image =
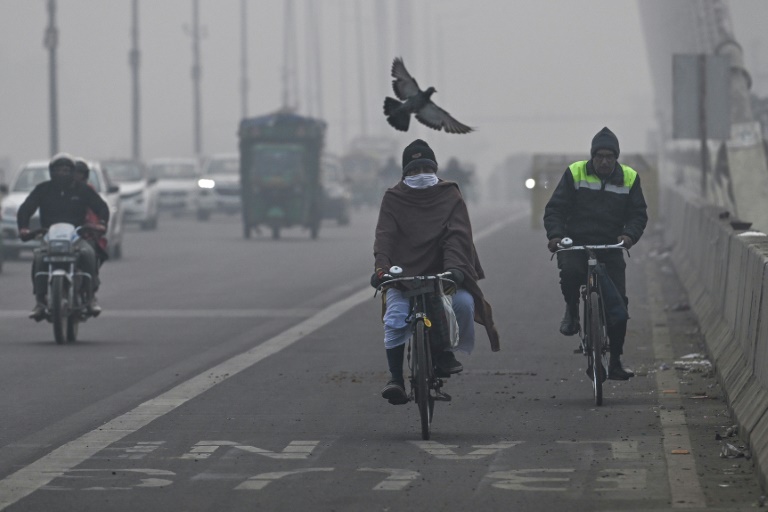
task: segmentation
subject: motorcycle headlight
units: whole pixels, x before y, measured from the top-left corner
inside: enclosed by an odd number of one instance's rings
[[[49,241],[48,250],[50,254],[56,254],[69,253],[71,246],[71,242],[67,240],[52,240],[54,241]]]

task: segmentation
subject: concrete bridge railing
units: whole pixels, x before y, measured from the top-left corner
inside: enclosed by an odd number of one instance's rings
[[[672,259],[677,272],[688,292],[690,305],[698,318],[711,358],[728,399],[729,406],[740,427],[740,436],[748,442],[764,489],[768,486],[768,237],[764,233],[734,228],[722,208],[707,205],[674,191],[666,190],[663,199],[664,208],[665,242],[672,247]]]

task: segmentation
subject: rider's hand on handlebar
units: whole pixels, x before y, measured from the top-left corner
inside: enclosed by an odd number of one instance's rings
[[[371,275],[370,283],[372,287],[376,288],[386,281],[392,278],[388,273],[390,268],[377,268],[375,272]]]
[[[550,239],[548,243],[548,249],[551,253],[555,253],[559,248],[558,245],[561,241],[563,239],[559,237],[555,237],[555,238]]]
[[[446,276],[447,278],[452,280],[456,285],[456,286],[460,286],[463,282],[464,278],[464,273],[458,269],[454,268],[446,269],[446,272],[450,272],[451,276]]]
[[[619,243],[623,243],[624,248],[628,249],[627,250],[631,248],[634,244],[633,240],[629,236],[625,235],[622,235],[618,237],[618,241]]]
[[[22,241],[26,241],[28,239],[30,232],[31,231],[27,228],[21,228],[19,231],[19,237]]]

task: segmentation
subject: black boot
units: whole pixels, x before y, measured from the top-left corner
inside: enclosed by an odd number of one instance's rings
[[[578,307],[578,302],[576,303],[566,303],[566,308],[564,316],[561,322],[560,329],[561,334],[568,336],[577,335],[580,329]]]
[[[630,370],[622,368],[622,364],[618,355],[611,355],[609,365],[608,374],[608,378],[612,380],[621,380],[625,381],[634,376],[635,374]]]
[[[457,360],[453,351],[447,350],[435,355],[435,365],[438,371],[438,376],[449,376],[452,374],[460,373],[463,369],[463,365]]]
[[[381,393],[382,397],[388,400],[390,404],[397,405],[408,403],[408,398],[405,391],[403,373],[403,367],[405,344],[386,350],[389,369],[391,378],[386,385],[382,388]]]
[[[43,296],[36,296],[36,304],[33,309],[29,314],[29,318],[33,319],[38,322],[45,318],[47,305],[46,302],[46,298],[43,294]]]

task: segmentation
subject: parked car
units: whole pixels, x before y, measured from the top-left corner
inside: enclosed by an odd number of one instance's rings
[[[120,195],[124,211],[124,222],[138,224],[145,230],[152,230],[157,228],[158,222],[158,195],[157,178],[149,176],[145,165],[140,161],[129,159],[110,159],[101,161],[102,167],[106,169],[110,178],[120,186]]]
[[[324,155],[322,161],[323,213],[323,217],[327,219],[335,219],[338,225],[347,225],[350,221],[350,214],[352,198],[349,179],[345,174],[339,159],[330,155]]]
[[[149,177],[157,179],[158,200],[159,210],[176,214],[196,213],[199,193],[198,181],[200,177],[200,168],[196,159],[192,158],[161,158],[150,160],[147,165]]]
[[[238,153],[226,153],[224,154],[215,154],[207,158],[203,165],[202,177],[198,180],[199,192],[197,210],[197,217],[201,220],[207,220],[211,214],[217,212],[231,214],[238,214],[241,210],[240,171],[240,161]]]
[[[7,258],[17,258],[22,250],[32,250],[40,244],[36,241],[21,242],[18,237],[17,218],[18,208],[37,184],[49,180],[48,160],[30,162],[21,167],[10,184],[9,193],[4,199],[2,205],[2,219],[0,223],[2,227],[3,249]],[[121,259],[123,250],[123,211],[120,198],[119,186],[111,182],[107,174],[98,162],[89,161],[89,182],[110,207],[110,218],[106,235],[108,242],[108,250],[111,259]],[[39,211],[33,215],[30,221],[30,230],[40,228]]]

